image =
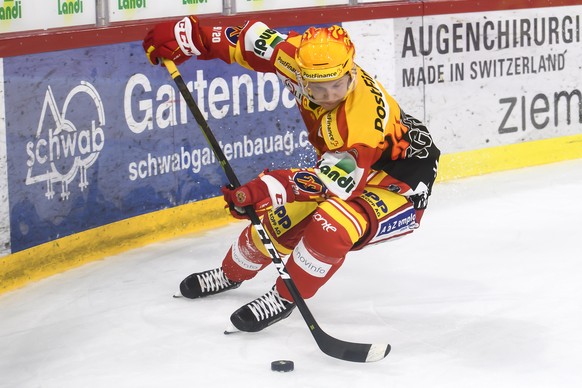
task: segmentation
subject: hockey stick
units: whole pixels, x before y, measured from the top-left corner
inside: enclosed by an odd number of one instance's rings
[[[318,346],[325,354],[342,360],[356,362],[369,362],[381,360],[389,353],[391,348],[389,344],[365,344],[348,342],[334,338],[322,330],[316,321],[287,271],[285,265],[252,206],[246,206],[245,210],[261,240],[270,255],[272,260],[311,332]],[[164,58],[163,62],[178,88],[210,146],[215,154],[231,185],[236,188],[241,186],[239,181],[218,143],[183,79],[177,67],[173,61]]]

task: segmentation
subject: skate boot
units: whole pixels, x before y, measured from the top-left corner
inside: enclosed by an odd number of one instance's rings
[[[242,282],[234,282],[229,280],[225,275],[221,267],[215,269],[189,275],[180,283],[180,292],[173,296],[178,297],[183,296],[192,299],[204,297],[216,294],[239,287]]]
[[[235,328],[241,331],[250,332],[257,332],[279,321],[288,317],[296,306],[295,304],[286,300],[281,297],[274,286],[272,289],[262,296],[236,310],[231,316],[230,319]]]

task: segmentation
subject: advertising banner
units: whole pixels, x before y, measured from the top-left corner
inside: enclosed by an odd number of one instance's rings
[[[242,12],[247,12],[283,9],[307,7],[339,5],[349,5],[349,0],[293,0],[295,1],[284,0],[235,0],[235,8],[237,13]]]
[[[167,17],[189,15],[194,14],[199,15],[213,13],[221,13],[223,5],[221,0],[166,0],[162,1],[146,0],[103,0],[108,1],[108,5],[110,22],[114,22]]]
[[[21,31],[85,25],[94,25],[96,20],[96,12],[95,1],[91,0],[2,0],[0,3],[0,33],[16,32]]]
[[[4,59],[6,133],[11,241],[13,252],[77,232],[130,217],[219,195],[221,186],[228,182],[165,68],[151,66],[146,59],[140,42],[129,43]],[[313,165],[315,159],[292,95],[282,88],[276,75],[250,72],[237,65],[227,65],[218,60],[202,61],[193,59],[181,66],[183,76],[240,180],[245,183],[266,168],[271,169]]]
[[[360,62],[387,84],[388,90],[395,95],[405,111],[426,121],[440,148],[447,153],[582,133],[582,86],[581,82],[582,44],[582,6],[570,6],[497,12],[474,13],[405,18],[376,21],[345,23],[355,42],[376,37],[379,50],[364,46],[364,52],[359,51]]]
[[[0,136],[4,130],[6,150],[0,149],[6,167],[9,201],[1,211],[10,215],[10,242],[13,252],[118,220],[219,195],[219,187],[228,182],[166,70],[147,64],[140,42],[135,42],[2,59],[4,110],[0,109]],[[582,58],[581,5],[522,10],[344,22],[356,46],[357,63],[383,82],[405,112],[424,121],[444,154],[582,133],[582,97],[580,77]],[[312,166],[315,159],[292,97],[274,75],[250,72],[238,66],[193,59],[180,67],[187,83],[242,183],[251,179],[264,169]]]
[[[0,57],[0,257],[10,253],[9,211],[8,201],[7,168],[6,143],[6,123],[4,109],[4,88],[3,65],[3,59]]]

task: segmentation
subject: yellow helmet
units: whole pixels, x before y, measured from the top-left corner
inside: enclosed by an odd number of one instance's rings
[[[319,28],[311,27],[303,34],[298,48],[295,55],[295,58],[299,67],[299,81],[303,83],[331,81],[339,79],[354,68],[355,47],[350,39],[346,30],[339,26],[335,25],[327,28]]]

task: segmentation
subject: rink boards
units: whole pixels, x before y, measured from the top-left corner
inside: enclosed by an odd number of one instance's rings
[[[3,250],[0,291],[10,289],[26,282],[125,249],[228,222],[219,197],[219,187],[227,181],[165,70],[148,65],[139,41],[0,58],[0,171],[2,203],[0,233]],[[343,22],[356,44],[359,65],[384,82],[406,112],[426,122],[443,154],[437,179],[441,180],[582,157],[582,101],[579,78],[582,57],[580,24],[582,6],[561,7],[419,16]],[[291,96],[271,74],[259,74],[215,61],[191,61],[182,67],[183,75],[242,182],[247,181],[264,169],[313,165],[314,158]],[[306,26],[276,27],[281,30],[303,30]]]

